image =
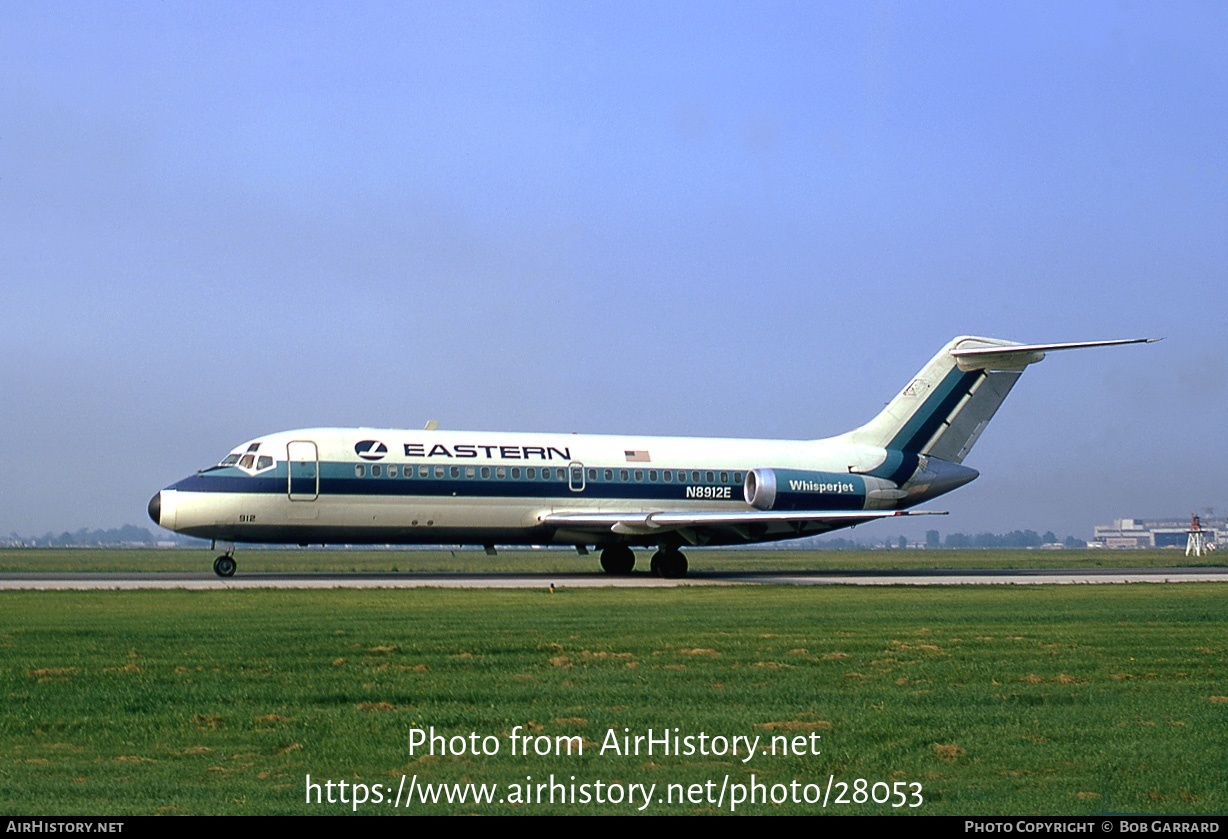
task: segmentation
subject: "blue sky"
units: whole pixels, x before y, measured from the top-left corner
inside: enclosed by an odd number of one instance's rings
[[[950,337],[968,332],[1031,342],[1166,335],[1162,344],[1054,356],[1028,372],[967,461],[983,477],[943,501],[942,532],[1030,528],[1082,535],[1109,519],[1228,508],[1222,448],[1228,396],[1228,7],[1213,3],[374,3],[46,4],[0,5],[0,496],[0,533],[141,524],[151,494],[259,433],[318,425],[420,426],[434,417],[450,428],[779,437],[826,437],[866,421]],[[913,531],[885,524],[860,539]]]

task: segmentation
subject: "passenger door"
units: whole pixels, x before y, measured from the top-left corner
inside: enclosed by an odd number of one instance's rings
[[[288,478],[288,495],[290,501],[312,502],[319,496],[319,474],[318,451],[315,441],[292,441],[287,444]]]

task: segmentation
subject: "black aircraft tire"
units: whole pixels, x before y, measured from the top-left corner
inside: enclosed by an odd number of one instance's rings
[[[678,579],[686,576],[688,569],[688,563],[684,554],[676,550],[662,551],[658,562],[659,576],[669,579]]]
[[[659,577],[664,576],[662,572],[662,564],[661,564],[663,552],[661,551],[657,551],[652,555],[650,562],[650,570],[653,576]]]
[[[223,578],[233,577],[237,568],[237,563],[232,557],[223,555],[216,558],[214,562],[213,569],[216,575]]]
[[[613,575],[627,575],[631,573],[634,567],[635,559],[634,552],[626,546],[611,546],[602,550],[600,557],[600,562],[604,572]]]

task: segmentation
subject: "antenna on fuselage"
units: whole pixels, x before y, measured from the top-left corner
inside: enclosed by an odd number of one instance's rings
[[[423,430],[429,431],[433,431],[438,429],[439,424],[439,420],[433,419],[427,422]]]

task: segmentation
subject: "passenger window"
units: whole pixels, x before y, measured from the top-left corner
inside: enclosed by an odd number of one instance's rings
[[[252,468],[254,461],[254,456],[251,454],[245,454],[239,462],[240,467],[247,469]]]
[[[357,464],[355,467],[355,476],[360,478],[365,476],[365,466],[361,464]]]
[[[734,482],[737,484],[741,484],[743,481],[742,472],[734,472]]]
[[[697,471],[691,471],[691,483],[700,483],[700,473]]]
[[[471,479],[476,477],[476,468],[472,466],[465,467],[465,477]]]
[[[454,479],[459,478],[460,474],[460,468],[457,466],[453,466],[449,468],[450,477]]]
[[[637,482],[643,482],[643,470],[634,470],[634,480]]]
[[[418,471],[418,476],[421,478],[425,478],[429,477],[430,472],[429,467],[425,466],[419,466]]]
[[[597,481],[598,477],[598,473],[596,469],[588,469],[588,481]]]
[[[566,469],[560,468],[556,470],[557,478],[559,481],[563,481],[567,480],[567,474]]]
[[[376,464],[371,466],[371,473],[373,477],[380,477],[382,473],[382,469],[381,465]]]
[[[514,467],[511,471],[511,475],[514,480],[519,480],[521,476],[521,471],[519,467]]]
[[[267,469],[273,465],[273,458],[270,456],[260,456],[257,461],[257,470]]]
[[[620,481],[625,482],[629,480],[629,474],[628,470],[622,469],[624,470],[620,470]]]
[[[663,478],[665,482],[672,482],[673,478],[673,474],[671,470],[663,470]]]
[[[495,473],[497,479],[504,479],[506,476],[506,471],[505,467],[496,467],[496,471]]]
[[[706,483],[710,483],[714,482],[714,473],[710,471],[706,473]]]
[[[443,466],[435,466],[434,473],[435,477],[440,479],[445,476],[445,471]]]
[[[392,478],[397,477],[398,471],[398,467],[394,465],[390,465],[388,468],[388,476]]]
[[[526,469],[526,477],[531,480],[536,478],[536,470],[531,467]]]
[[[657,470],[649,470],[649,482],[657,482]]]
[[[604,480],[608,482],[613,481],[613,470],[609,469],[604,469]]]
[[[481,469],[481,477],[484,479],[489,479],[491,475],[490,467],[484,465]]]
[[[728,483],[728,472],[720,472],[720,479],[722,484]]]

